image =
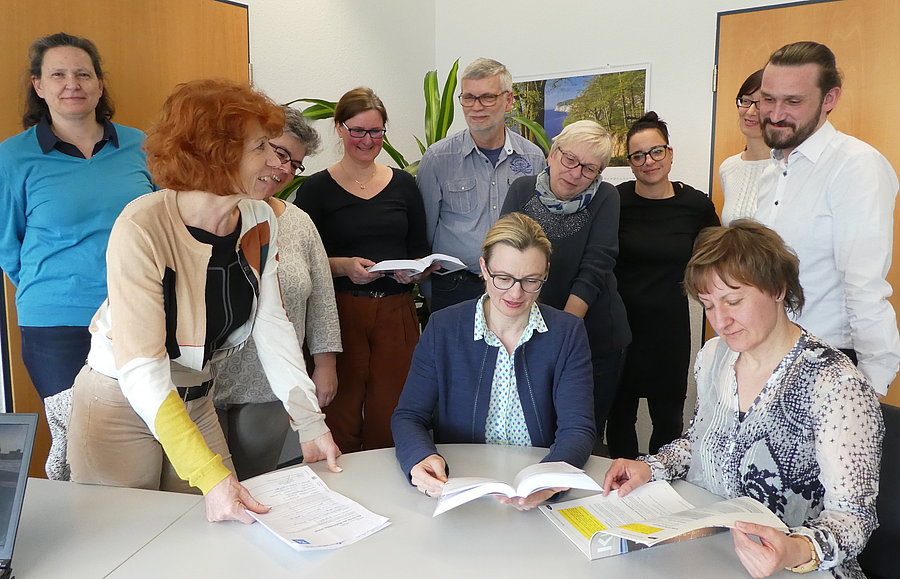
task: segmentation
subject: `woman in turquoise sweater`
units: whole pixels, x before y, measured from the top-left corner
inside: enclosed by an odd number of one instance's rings
[[[113,221],[130,200],[154,190],[141,147],[145,135],[138,130],[111,123],[114,108],[107,93],[99,53],[90,40],[60,33],[36,40],[29,51],[31,83],[28,87],[23,125],[27,130],[0,143],[0,266],[16,287],[16,307],[21,334],[23,360],[33,383],[44,402],[53,442],[46,469],[50,479],[68,479],[65,459],[66,426],[71,402],[70,389],[90,347],[89,321],[107,294],[105,252]]]

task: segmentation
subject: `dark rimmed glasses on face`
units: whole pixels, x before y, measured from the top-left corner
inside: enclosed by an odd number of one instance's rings
[[[654,147],[647,151],[639,151],[628,155],[628,159],[631,165],[636,166],[641,166],[645,164],[648,157],[653,159],[655,161],[662,161],[666,156],[670,148],[668,145],[660,145]]]
[[[282,164],[289,163],[295,176],[299,176],[306,170],[302,162],[292,159],[289,151],[282,147],[270,143],[276,155]]]
[[[482,106],[487,107],[493,106],[501,95],[505,94],[509,91],[504,91],[494,94],[488,93],[476,96],[468,93],[461,94],[457,97],[460,103],[463,107],[473,107],[476,101],[480,102]]]
[[[524,291],[528,293],[537,293],[541,290],[542,286],[546,281],[546,279],[525,278],[515,278],[506,274],[495,274],[491,272],[489,267],[485,264],[485,267],[490,277],[495,288],[499,290],[509,290],[518,282]]]
[[[383,139],[386,133],[386,128],[375,129],[351,128],[342,122],[343,127],[347,130],[350,136],[356,138],[364,138],[367,134],[374,140],[378,140]]]
[[[587,179],[594,180],[601,172],[601,168],[595,165],[581,163],[579,159],[573,155],[559,148],[556,148],[559,154],[560,162],[565,168],[572,169],[581,168],[581,175]]]
[[[735,100],[738,108],[743,108],[747,109],[754,105],[756,105],[759,109],[758,105],[760,101],[751,99],[746,97],[739,97]]]

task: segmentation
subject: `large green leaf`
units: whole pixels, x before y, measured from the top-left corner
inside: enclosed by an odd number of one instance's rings
[[[531,131],[537,144],[543,149],[545,154],[550,152],[550,141],[546,132],[542,126],[534,120],[519,116],[513,116],[509,119],[524,126]]]
[[[445,138],[454,118],[454,95],[457,84],[457,77],[459,62],[458,58],[452,66],[445,83],[441,97],[440,112],[437,121],[437,125],[435,137],[435,141],[428,141],[429,146],[438,140]]]
[[[435,142],[435,136],[438,130],[440,108],[441,102],[437,82],[437,71],[429,71],[425,74],[424,81],[425,117],[424,121],[425,127],[425,135],[426,141],[429,145]]]
[[[414,134],[414,137],[418,145],[421,154],[424,155],[425,152],[427,148],[425,144],[422,143],[420,139],[416,136]]]
[[[284,104],[288,106],[295,103],[300,102],[312,103],[313,104],[302,111],[303,117],[315,120],[333,118],[336,102],[321,99],[305,98],[299,98]]]
[[[395,149],[388,140],[386,137],[383,142],[383,148],[400,168],[403,169],[409,165],[409,163],[405,159],[400,152]]]

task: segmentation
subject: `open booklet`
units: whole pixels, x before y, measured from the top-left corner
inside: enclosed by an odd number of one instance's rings
[[[389,519],[375,514],[348,498],[331,490],[307,465],[274,471],[241,482],[256,500],[271,507],[269,513],[259,514],[246,511],[280,540],[299,551],[337,548],[353,543],[378,531],[390,524]]]
[[[746,521],[769,526],[785,531],[788,529],[780,519],[759,502],[747,497],[724,500],[698,509],[683,499],[665,480],[644,484],[621,499],[615,490],[606,497],[599,495],[541,506],[540,510],[590,559],[607,557],[666,543],[690,539],[711,534],[734,526],[735,521]]]
[[[455,257],[443,254],[435,253],[417,260],[411,259],[385,260],[367,268],[367,271],[374,272],[391,273],[397,271],[402,271],[414,274],[422,273],[429,267],[437,262],[441,268],[431,273],[439,275],[443,275],[457,271],[466,268],[465,264]]]
[[[552,488],[574,488],[592,490],[603,490],[600,486],[582,470],[564,462],[547,462],[529,466],[521,470],[514,479],[512,485],[495,479],[476,477],[461,477],[451,478],[446,482],[438,499],[438,504],[432,516],[435,516],[468,502],[489,494],[500,494],[510,497],[526,497],[537,491]]]

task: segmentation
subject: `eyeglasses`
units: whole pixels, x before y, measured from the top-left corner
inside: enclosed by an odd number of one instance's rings
[[[371,129],[355,128],[348,127],[345,123],[341,122],[342,126],[347,130],[351,137],[358,138],[364,138],[367,134],[374,140],[383,139],[386,133],[386,129],[382,128],[378,129]]]
[[[474,95],[467,93],[458,95],[458,99],[463,107],[470,107],[474,105],[476,101],[480,102],[482,106],[487,107],[493,106],[497,101],[498,97],[510,91],[502,91],[502,92],[494,94],[487,93],[482,95]]]
[[[641,152],[636,152],[628,155],[628,159],[631,165],[636,166],[641,166],[645,164],[648,156],[655,161],[660,161],[664,159],[671,148],[667,145],[660,145],[654,147],[647,151]]]
[[[541,290],[542,286],[546,281],[546,279],[524,278],[517,278],[504,274],[495,274],[491,272],[489,267],[485,265],[489,275],[495,288],[501,290],[509,290],[518,282],[526,293],[537,293]]]
[[[295,176],[298,176],[304,172],[305,168],[302,162],[292,159],[289,151],[282,147],[270,143],[276,155],[282,164],[289,163]]]
[[[595,179],[601,172],[601,168],[595,165],[581,163],[577,157],[559,148],[557,148],[559,155],[560,163],[565,167],[569,169],[575,169],[580,167],[582,176],[591,180]]]
[[[760,101],[751,99],[746,97],[738,97],[736,100],[737,107],[742,108],[749,108],[754,105],[758,106]]]

